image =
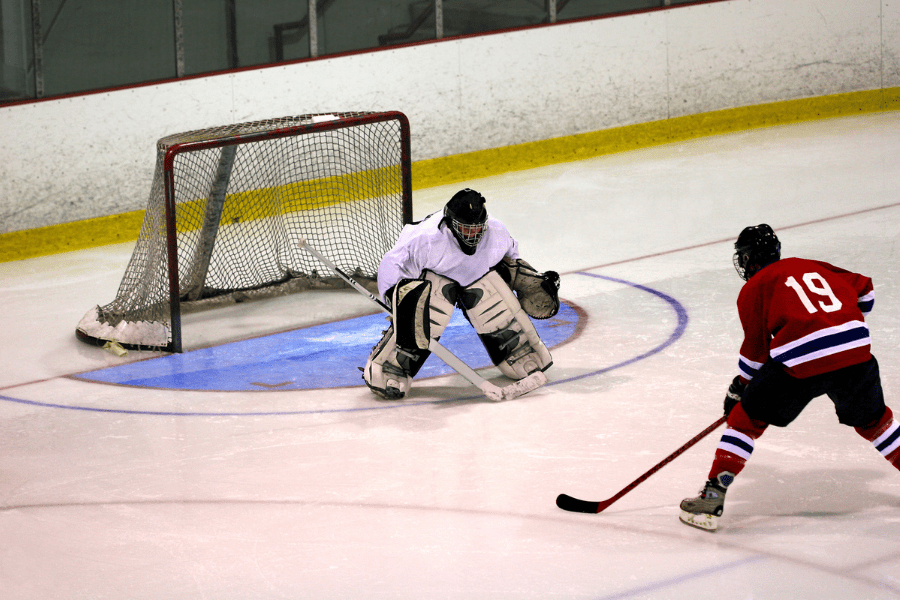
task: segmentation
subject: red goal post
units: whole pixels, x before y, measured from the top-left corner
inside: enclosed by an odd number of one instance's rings
[[[140,234],[114,301],[90,310],[75,329],[79,340],[98,346],[114,341],[127,349],[182,352],[181,314],[184,310],[344,284],[339,277],[296,246],[302,238],[322,249],[343,272],[374,282],[381,257],[392,247],[404,225],[412,221],[409,121],[397,111],[311,114],[198,130],[165,137],[158,142],[155,174]]]

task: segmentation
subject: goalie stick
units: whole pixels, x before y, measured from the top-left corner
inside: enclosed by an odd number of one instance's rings
[[[570,512],[593,513],[600,513],[659,470],[701,440],[727,420],[727,416],[723,416],[648,471],[642,475],[609,499],[597,502],[578,499],[561,493],[557,498],[556,503],[559,508]]]
[[[429,350],[440,358],[449,366],[482,391],[487,398],[493,401],[501,401],[516,398],[542,386],[548,381],[544,372],[538,371],[510,385],[500,387],[486,380],[479,375],[470,367],[451,352],[432,338],[429,342]],[[366,296],[390,315],[391,310],[385,303],[348,275],[343,272],[331,261],[302,238],[298,243],[298,247],[306,250],[329,268],[335,272],[346,282],[362,294]]]

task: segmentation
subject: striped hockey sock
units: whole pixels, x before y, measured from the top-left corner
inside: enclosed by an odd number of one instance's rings
[[[724,431],[716,450],[714,460],[708,477],[713,480],[720,472],[727,471],[735,475],[739,474],[751,456],[755,446],[755,439],[759,438],[766,429],[766,424],[752,419],[747,415],[739,403],[731,412],[727,421],[728,428]]]
[[[708,477],[713,480],[720,472],[727,471],[737,475],[742,470],[749,459],[754,449],[754,439],[749,436],[729,427],[723,433],[715,453],[715,457]]]
[[[896,468],[900,471],[900,425],[896,420],[892,420],[889,429],[881,436],[872,442],[877,450]]]
[[[893,415],[891,409],[887,408],[883,416],[875,426],[864,428],[856,428],[856,430],[861,436],[870,441],[878,452],[896,468],[900,471],[900,423],[893,419]]]

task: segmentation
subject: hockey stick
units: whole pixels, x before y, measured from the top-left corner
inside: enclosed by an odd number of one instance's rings
[[[723,416],[648,471],[610,498],[604,501],[596,502],[581,500],[561,493],[557,498],[556,503],[559,508],[570,512],[593,513],[600,513],[670,462],[701,440],[726,421],[727,416]]]
[[[495,401],[507,400],[519,397],[544,385],[547,381],[546,375],[539,370],[512,384],[502,387],[496,385],[486,380],[479,375],[470,367],[433,338],[429,342],[429,350],[440,358],[449,366],[482,391],[488,399]],[[297,243],[299,247],[308,251],[329,268],[334,271],[347,283],[374,302],[390,315],[392,311],[383,301],[371,293],[364,287],[342,271],[331,261],[308,243],[304,238]]]

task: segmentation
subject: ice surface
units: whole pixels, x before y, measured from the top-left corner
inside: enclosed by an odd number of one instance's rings
[[[245,392],[172,391],[96,383],[71,375],[159,355],[132,351],[122,358],[76,341],[73,330],[86,310],[113,297],[131,251],[129,243],[0,265],[3,303],[0,386],[0,593],[3,599],[268,599],[272,598],[471,599],[849,598],[900,598],[900,474],[850,429],[839,425],[827,399],[816,400],[788,429],[769,429],[731,490],[719,531],[711,535],[679,524],[677,503],[702,487],[718,437],[715,432],[598,515],[566,513],[554,506],[559,492],[594,501],[608,499],[718,418],[724,392],[734,374],[741,333],[734,305],[741,282],[731,265],[732,242],[742,227],[767,221],[781,237],[785,255],[822,259],[873,276],[877,298],[869,322],[889,404],[899,408],[900,302],[900,112],[736,133],[467,182],[486,196],[490,212],[508,224],[529,263],[562,273],[561,296],[579,309],[582,320],[576,339],[555,349],[548,384],[513,401],[492,403],[455,374],[418,381],[402,403],[379,400],[364,388]],[[370,300],[350,290],[318,292],[185,316],[184,337],[187,350],[373,313]],[[440,208],[459,185],[416,192],[416,218]],[[497,381],[496,370],[484,369],[480,375]]]

